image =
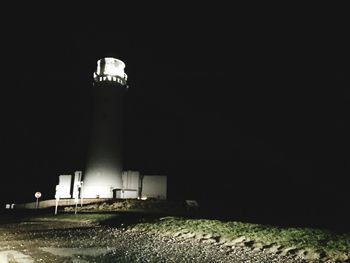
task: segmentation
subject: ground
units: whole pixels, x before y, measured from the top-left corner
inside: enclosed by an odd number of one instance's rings
[[[0,211],[0,263],[21,262],[130,262],[267,262],[350,263],[350,233],[339,233],[324,229],[300,227],[280,226],[225,220],[206,219],[206,214],[199,211],[188,209],[179,203],[154,200],[113,200],[109,202],[101,202],[81,207],[61,207],[55,216],[53,208],[41,209],[24,209],[4,210]]]
[[[243,247],[232,248],[216,245],[214,240],[207,239],[201,242],[185,236],[171,237],[159,236],[138,231],[126,231],[121,227],[115,227],[92,225],[88,223],[43,221],[39,222],[31,221],[25,221],[15,224],[5,224],[1,226],[0,258],[2,262],[19,262],[23,263],[38,262],[122,262],[241,262],[245,261],[250,262],[304,262],[300,259],[256,252]]]
[[[151,215],[144,219],[138,215],[133,217],[124,218],[120,215],[118,220],[112,219],[111,214],[78,216],[79,220],[74,219],[74,214],[67,214],[59,217],[47,216],[20,218],[17,222],[7,220],[0,222],[0,263],[17,262],[21,263],[40,262],[71,262],[75,263],[92,262],[225,262],[281,262],[285,263],[292,262],[306,262],[295,253],[277,253],[278,249],[274,252],[270,249],[257,249],[253,247],[232,244],[223,243],[214,235],[204,235],[199,239],[189,232],[183,232],[175,234],[150,231],[136,225],[131,225],[137,221],[147,220],[147,224],[153,224]],[[96,216],[100,218],[105,217],[103,221],[91,220]],[[160,220],[167,221],[167,217]],[[125,224],[132,222],[129,226]]]

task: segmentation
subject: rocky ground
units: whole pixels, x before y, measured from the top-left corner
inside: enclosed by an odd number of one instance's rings
[[[294,262],[306,262],[295,255],[282,255],[264,251],[259,251],[245,247],[224,246],[214,239],[206,239],[198,240],[186,235],[172,236],[153,235],[147,232],[128,230],[123,225],[117,226],[105,226],[88,223],[53,221],[22,221],[22,222],[0,225],[0,263],[13,262],[27,263],[34,262],[71,262],[75,263],[92,262],[205,262],[232,262],[279,262],[283,263]]]

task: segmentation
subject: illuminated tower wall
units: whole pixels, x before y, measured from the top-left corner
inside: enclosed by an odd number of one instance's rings
[[[126,82],[128,77],[124,72],[125,64],[120,60],[113,58],[104,58],[97,61],[97,69],[94,74],[93,95],[94,107],[93,122],[86,168],[83,175],[82,198],[113,198],[113,190],[122,188],[122,176],[123,164],[122,147],[123,137],[122,139],[123,100],[127,87]]]

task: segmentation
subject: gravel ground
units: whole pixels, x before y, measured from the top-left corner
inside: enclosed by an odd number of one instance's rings
[[[245,247],[224,247],[212,239],[197,240],[190,237],[174,237],[155,235],[138,231],[126,230],[121,227],[114,227],[72,222],[24,222],[16,224],[0,224],[0,263],[21,262],[25,263],[36,262],[71,262],[75,263],[94,262],[188,262],[213,263],[234,262],[279,262],[283,263],[296,262],[306,262],[295,255],[284,256],[263,251],[255,251]]]

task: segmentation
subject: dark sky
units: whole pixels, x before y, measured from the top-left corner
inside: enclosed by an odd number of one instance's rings
[[[210,12],[189,12],[189,14],[160,12],[155,15],[145,12],[141,15],[126,10],[122,16],[117,10],[87,12],[78,9],[67,13],[58,11],[54,14],[43,12],[18,14],[2,24],[1,119],[2,187],[1,200],[31,200],[35,191],[41,191],[44,198],[52,198],[59,174],[69,174],[84,168],[91,108],[91,93],[92,75],[99,57],[113,56],[125,62],[130,85],[125,112],[126,120],[125,130],[126,136],[125,169],[139,170],[145,174],[167,174],[169,179],[169,197],[174,198],[218,199],[233,200],[237,198],[249,200],[279,196],[289,204],[294,202],[322,206],[327,199],[328,204],[349,198],[347,186],[350,169],[349,139],[350,88],[347,43],[341,15],[334,20],[325,13],[319,16],[311,10],[296,12],[259,12],[259,8],[224,13],[223,9]],[[332,197],[330,202],[325,196]]]

